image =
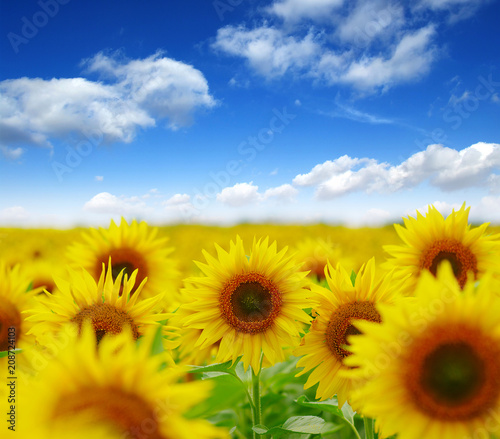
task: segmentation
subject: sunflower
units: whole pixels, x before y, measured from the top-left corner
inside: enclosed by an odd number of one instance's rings
[[[305,278],[308,273],[298,271],[300,266],[293,261],[291,256],[285,256],[287,247],[278,252],[276,241],[269,245],[268,238],[258,241],[254,239],[250,255],[246,256],[242,240],[238,235],[235,243],[231,241],[229,253],[216,244],[218,259],[203,251],[207,263],[195,262],[205,276],[189,278],[186,291],[191,297],[193,301],[181,307],[190,314],[182,320],[187,328],[202,329],[196,345],[202,349],[220,342],[216,360],[221,362],[242,357],[245,370],[250,364],[256,374],[260,369],[261,352],[271,364],[284,360],[283,347],[296,345],[303,327],[311,319],[302,309],[312,306],[306,299],[308,291],[304,287],[307,283]]]
[[[47,292],[45,296],[37,297],[38,306],[25,312],[29,315],[26,320],[34,324],[29,333],[34,333],[43,345],[42,338],[59,332],[66,323],[71,322],[81,330],[83,322],[87,320],[91,320],[98,343],[105,334],[119,334],[125,326],[130,326],[135,339],[142,335],[145,329],[151,326],[156,326],[159,322],[168,318],[169,314],[158,312],[162,298],[161,294],[141,301],[142,288],[148,279],[144,279],[138,287],[134,288],[136,282],[137,270],[133,272],[130,278],[122,271],[114,278],[112,271],[112,263],[110,259],[106,270],[104,265],[97,284],[92,275],[83,269],[77,270],[68,269],[68,280],[56,278],[55,282],[59,292],[54,295]],[[165,332],[168,333],[169,327],[165,327]]]
[[[379,306],[383,321],[380,326],[360,321],[359,326],[364,335],[350,338],[352,355],[347,360],[353,376],[365,381],[355,392],[353,398],[364,415],[377,419],[377,428],[384,438],[396,433],[400,439],[428,438],[451,439],[470,437],[489,437],[488,430],[498,429],[497,414],[500,409],[500,326],[498,319],[500,312],[500,301],[496,293],[499,288],[498,282],[488,274],[481,279],[477,288],[472,278],[467,281],[462,291],[450,264],[446,263],[438,270],[437,278],[427,272],[422,273],[415,292],[416,297],[395,307]]]
[[[295,243],[295,249],[296,253],[295,258],[298,261],[303,262],[302,269],[309,271],[309,276],[315,281],[321,282],[325,280],[325,271],[324,269],[328,261],[335,265],[341,261],[344,266],[349,265],[353,265],[351,261],[347,261],[342,257],[342,253],[339,246],[332,245],[323,239],[319,238],[308,238]]]
[[[28,334],[31,326],[30,323],[24,320],[22,313],[34,305],[34,296],[40,292],[42,288],[31,289],[31,282],[29,277],[18,264],[12,268],[8,268],[4,262],[0,262],[0,351],[6,351],[13,346],[16,348],[21,348],[34,342],[34,338]]]
[[[376,308],[376,304],[383,303],[392,304],[400,298],[400,282],[394,281],[390,274],[382,276],[376,274],[374,257],[365,264],[360,269],[354,284],[349,273],[338,263],[336,270],[329,262],[325,270],[326,279],[330,290],[314,284],[310,289],[319,305],[313,309],[316,317],[311,326],[310,330],[303,339],[300,346],[294,350],[294,356],[304,356],[297,362],[297,367],[305,367],[297,376],[314,369],[305,384],[306,389],[319,382],[316,397],[324,400],[337,395],[340,408],[348,398],[353,388],[353,383],[351,379],[342,376],[342,371],[350,368],[344,364],[345,358],[349,356],[347,336],[354,334],[360,334],[356,323],[361,319],[379,323],[382,319]]]
[[[170,356],[164,352],[152,356],[152,350],[156,330],[150,328],[136,344],[134,333],[128,329],[113,337],[106,336],[101,340],[99,349],[95,349],[96,341],[95,332],[87,322],[82,329],[80,337],[75,337],[36,378],[29,380],[30,398],[23,398],[18,426],[27,432],[37,432],[37,437],[52,437],[53,433],[66,431],[69,438],[73,430],[107,428],[115,432],[114,437],[161,439],[176,438],[198,438],[203,439],[228,437],[227,431],[215,427],[206,421],[185,418],[184,414],[209,396],[211,383],[206,381],[183,383],[177,382],[186,374],[183,369],[174,366]]]
[[[472,275],[477,280],[490,270],[499,271],[498,256],[500,249],[500,234],[490,235],[484,234],[489,224],[485,223],[473,229],[468,224],[468,216],[470,208],[465,209],[465,202],[458,211],[454,211],[445,219],[434,206],[430,205],[427,215],[423,217],[417,210],[417,218],[403,218],[405,227],[395,224],[395,228],[400,238],[404,241],[405,245],[387,245],[383,249],[393,257],[387,261],[386,268],[395,268],[396,272],[402,275],[410,274],[407,284],[407,293],[411,294],[422,271],[429,271],[435,275],[438,267],[442,261],[446,260],[450,262],[455,276],[462,288],[465,284],[468,276]]]
[[[74,268],[84,267],[97,281],[101,275],[102,263],[107,264],[110,256],[112,260],[112,272],[115,279],[123,269],[129,276],[133,271],[138,270],[137,278],[139,285],[145,278],[149,279],[143,290],[143,297],[147,298],[165,292],[163,306],[168,310],[173,310],[179,305],[178,281],[179,273],[176,267],[176,262],[169,256],[175,249],[167,247],[168,237],[157,238],[158,229],[149,227],[146,222],[139,222],[133,221],[130,225],[123,219],[118,227],[112,219],[109,229],[90,229],[82,235],[84,243],[78,242],[68,248],[67,257],[70,265]]]

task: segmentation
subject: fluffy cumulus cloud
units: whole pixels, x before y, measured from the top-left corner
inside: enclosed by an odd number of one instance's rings
[[[296,71],[308,68],[313,61],[320,54],[320,46],[315,40],[312,33],[308,34],[303,37],[290,36],[278,29],[265,26],[253,29],[248,29],[243,26],[228,26],[218,30],[217,37],[213,47],[228,54],[246,58],[251,67],[263,76],[270,77],[281,76],[290,70]]]
[[[259,200],[261,197],[258,191],[258,186],[253,185],[253,181],[249,183],[238,183],[231,187],[224,188],[221,192],[217,194],[216,199],[220,202],[227,205],[234,207],[239,207],[253,203]]]
[[[286,21],[295,22],[305,18],[320,19],[330,14],[332,10],[342,5],[343,0],[280,0],[275,2],[267,8],[268,12],[277,16]]]
[[[146,204],[138,197],[120,197],[107,192],[101,192],[93,197],[85,203],[83,209],[88,212],[104,214],[131,216],[129,215],[140,216],[146,212]]]
[[[270,79],[289,75],[322,83],[328,86],[341,84],[361,91],[365,94],[383,91],[400,84],[415,81],[427,74],[440,54],[435,23],[440,21],[443,10],[456,14],[457,7],[460,11],[476,9],[482,3],[469,0],[423,0],[414,5],[388,0],[358,0],[354,2],[345,2],[341,0],[277,0],[261,10],[263,14],[261,25],[251,25],[247,23],[226,26],[219,29],[212,46],[218,52],[244,59],[253,72]],[[421,20],[423,12],[428,17],[424,25]]]
[[[272,199],[275,202],[290,202],[294,201],[295,197],[298,193],[298,190],[288,183],[277,187],[267,189],[263,193],[259,192],[259,187],[251,182],[249,183],[238,183],[233,186],[224,188],[216,197],[217,201],[228,206],[235,207],[240,207],[253,204],[257,202],[261,202]]]
[[[135,138],[137,130],[155,126],[160,121],[172,129],[189,124],[195,109],[213,107],[216,103],[209,91],[208,84],[202,73],[193,66],[162,56],[161,52],[144,59],[122,60],[101,53],[83,62],[87,75],[98,74],[101,79],[93,80],[81,77],[73,78],[53,78],[48,80],[39,78],[19,78],[0,82],[0,143],[3,147],[2,153],[7,146],[12,151],[24,144],[51,147],[53,139],[67,139],[71,136],[94,136],[105,142],[130,142]]]
[[[368,158],[352,158],[348,156],[344,156],[332,161],[327,161],[314,167],[309,173],[297,175],[293,181],[295,186],[315,186],[317,199],[330,199],[355,192],[378,193],[388,193],[415,187],[425,181],[443,191],[451,191],[463,189],[467,187],[492,187],[498,183],[498,177],[494,171],[500,168],[500,145],[489,143],[480,142],[458,151],[438,144],[429,145],[426,150],[416,153],[398,165],[392,165]]]

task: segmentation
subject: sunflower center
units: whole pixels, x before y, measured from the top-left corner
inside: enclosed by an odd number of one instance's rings
[[[18,309],[13,304],[6,300],[0,302],[0,351],[7,351],[9,346],[9,345],[16,344],[21,328],[21,316]]]
[[[428,334],[416,342],[411,351],[411,358],[408,363],[409,369],[406,377],[410,394],[418,407],[435,418],[446,420],[467,420],[486,413],[495,403],[500,394],[500,382],[498,378],[500,371],[500,363],[497,350],[493,341],[477,330],[461,325],[457,327],[435,328]]]
[[[435,276],[439,265],[445,260],[449,261],[452,267],[454,274],[462,289],[467,281],[467,273],[471,271],[477,276],[477,261],[475,256],[471,250],[458,241],[447,239],[435,241],[424,253],[419,264],[421,269],[427,269]]]
[[[247,333],[255,333],[262,332],[271,326],[278,315],[281,307],[282,301],[281,295],[276,285],[261,274],[252,272],[234,276],[224,287],[219,298],[219,303],[223,317],[229,325],[239,331]]]
[[[76,315],[71,320],[77,323],[80,331],[83,323],[87,318],[91,320],[96,337],[98,345],[104,335],[109,334],[119,334],[126,325],[130,326],[135,340],[137,340],[140,334],[139,333],[138,328],[131,317],[124,311],[117,308],[107,303],[101,303],[99,304],[95,304],[82,310]]]
[[[86,419],[90,419],[94,422],[110,424],[126,437],[133,439],[168,439],[159,429],[157,416],[147,402],[137,395],[124,392],[120,389],[109,388],[105,389],[83,389],[77,394],[67,395],[59,400],[55,412],[54,417],[66,419],[82,416]]]
[[[422,380],[422,385],[432,394],[434,394],[435,399],[440,400],[450,405],[459,405],[472,396],[480,386],[484,384],[483,363],[470,346],[464,343],[442,345],[428,355],[424,362]]]
[[[381,323],[381,318],[373,303],[368,301],[354,302],[344,304],[338,307],[333,313],[328,324],[325,334],[325,340],[328,347],[338,360],[342,362],[344,358],[352,354],[345,348],[350,345],[347,339],[351,335],[359,335],[361,333],[352,322],[352,320],[361,319]]]
[[[107,265],[110,257],[112,262],[112,275],[114,281],[123,269],[125,274],[129,277],[136,269],[138,270],[136,282],[138,286],[147,276],[147,265],[145,259],[140,253],[133,249],[127,248],[116,248],[107,253],[97,260],[95,268],[96,278],[99,278],[102,271],[102,264]],[[120,290],[120,295],[123,293]]]
[[[55,283],[53,280],[49,279],[38,278],[33,281],[32,289],[36,289],[42,287],[49,292],[52,293],[55,291],[56,287]],[[38,293],[43,295],[43,292]]]

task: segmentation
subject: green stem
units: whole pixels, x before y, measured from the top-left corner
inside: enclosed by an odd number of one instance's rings
[[[374,439],[374,435],[373,420],[369,418],[365,417],[363,417],[364,422],[365,434],[365,438],[368,439]]]
[[[252,411],[253,419],[253,425],[261,424],[261,409],[260,386],[260,376],[261,368],[256,375],[252,367],[252,386],[253,406],[254,410]],[[253,439],[257,439],[257,433],[253,431]]]

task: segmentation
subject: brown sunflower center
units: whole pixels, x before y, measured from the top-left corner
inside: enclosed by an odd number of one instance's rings
[[[137,340],[140,334],[139,333],[138,328],[131,317],[124,311],[117,308],[107,303],[102,303],[96,304],[82,310],[76,315],[71,320],[77,323],[80,331],[84,320],[89,319],[93,326],[96,336],[97,343],[99,343],[105,334],[119,334],[126,325],[130,326],[135,340]]]
[[[476,277],[478,271],[477,266],[477,261],[475,256],[470,249],[463,245],[461,242],[450,239],[435,240],[432,245],[426,250],[422,256],[420,263],[420,268],[429,270],[435,276],[439,265],[445,260],[449,261],[452,267],[455,277],[463,289],[467,279],[467,273],[472,271]]]
[[[323,281],[325,279],[325,275],[324,270],[326,263],[325,261],[311,260],[309,260],[304,264],[303,269],[306,271],[310,271],[310,275],[316,277],[319,282]]]
[[[33,280],[33,282],[32,289],[36,289],[42,287],[49,292],[52,293],[55,291],[56,287],[55,283],[52,279],[46,278],[37,278]],[[37,294],[43,294],[42,290],[41,292]]]
[[[109,388],[103,389],[88,388],[81,391],[76,394],[69,395],[59,400],[54,414],[54,418],[73,419],[82,416],[85,420],[89,419],[94,423],[110,424],[118,431],[128,438],[135,439],[168,439],[160,430],[157,416],[148,403],[139,396],[135,394],[126,393],[120,389]]]
[[[352,320],[361,319],[381,323],[381,318],[373,303],[368,301],[352,302],[344,304],[338,307],[333,313],[328,324],[325,334],[325,340],[328,347],[332,353],[336,356],[338,360],[342,362],[344,358],[352,354],[344,348],[350,346],[347,338],[351,335],[357,335],[361,333],[352,322]]]
[[[411,356],[408,360],[408,368],[406,379],[410,395],[418,408],[434,418],[451,421],[468,420],[487,413],[495,404],[500,394],[500,382],[498,378],[500,371],[500,357],[494,341],[476,329],[462,326],[432,328],[427,335],[416,341],[411,350]]]
[[[228,324],[239,331],[247,333],[255,333],[262,332],[271,326],[278,315],[280,311],[282,300],[281,294],[276,285],[264,276],[258,273],[251,272],[234,276],[224,287],[221,293],[219,300],[222,315]]]
[[[147,264],[143,256],[135,250],[130,248],[115,248],[98,259],[95,268],[96,278],[100,277],[102,270],[102,264],[108,265],[109,257],[111,257],[112,268],[112,276],[114,281],[123,269],[125,274],[129,277],[136,269],[138,270],[136,282],[138,286],[147,276]]]
[[[21,316],[18,309],[10,301],[4,300],[0,302],[0,351],[7,351],[9,347],[9,344],[12,345],[12,340],[16,344],[21,328]]]

